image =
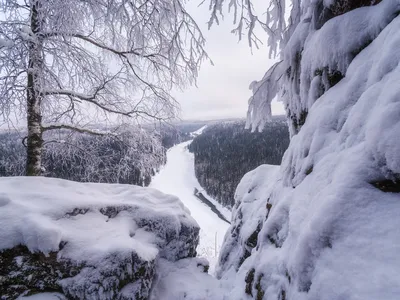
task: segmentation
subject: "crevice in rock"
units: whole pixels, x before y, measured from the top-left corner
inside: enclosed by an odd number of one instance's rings
[[[400,193],[400,179],[397,178],[393,180],[388,179],[378,180],[370,182],[371,185],[385,193]]]
[[[280,300],[286,300],[286,291],[282,289],[281,291]]]
[[[270,213],[272,206],[273,205],[269,202],[267,202],[266,207],[267,211],[266,218],[267,220]],[[269,200],[270,199],[266,200],[269,201]]]
[[[251,234],[247,240],[246,239],[245,245],[251,248],[252,248],[256,247],[258,240],[258,235],[261,230],[262,226],[262,222],[259,222],[255,231]]]
[[[333,17],[335,17],[341,15],[357,8],[367,6],[372,6],[377,4],[381,2],[381,0],[337,0],[328,8],[332,11]]]
[[[305,174],[306,176],[312,173],[313,171],[313,166],[310,166],[305,172]]]
[[[261,285],[261,279],[263,278],[264,274],[260,274],[258,277],[257,284],[256,282],[255,288],[257,292],[256,299],[257,300],[262,300],[264,297],[265,291],[263,289]]]
[[[67,212],[65,215],[66,217],[70,217],[79,215],[83,215],[87,213],[89,210],[89,208],[74,208],[71,212]]]
[[[244,247],[244,252],[242,256],[240,258],[237,269],[238,270],[247,258],[251,256],[251,253],[245,248]]]
[[[290,117],[292,121],[293,128],[294,128],[296,133],[298,133],[303,125],[305,124],[307,118],[308,112],[307,110],[302,110],[299,115],[291,115]]]
[[[122,211],[132,209],[131,207],[125,206],[106,206],[108,207],[104,207],[99,210],[101,214],[105,215],[106,216],[110,219],[114,218]]]
[[[254,280],[255,270],[253,267],[251,270],[250,269],[246,275],[245,280],[246,285],[245,288],[245,293],[253,297],[252,287],[253,285]]]

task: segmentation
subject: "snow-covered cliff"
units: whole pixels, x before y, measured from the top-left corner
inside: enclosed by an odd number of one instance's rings
[[[398,216],[400,209],[400,75],[400,16],[400,1],[394,0],[372,1],[377,5],[334,11],[334,5],[344,1],[302,1],[300,18],[284,49],[283,60],[259,84],[267,88],[276,77],[270,75],[283,70],[281,81],[285,93],[284,98],[293,135],[279,171],[263,166],[247,174],[239,185],[236,194],[236,205],[232,225],[225,238],[218,268],[218,276],[225,282],[233,282],[227,299],[310,300],[353,300],[400,299],[400,220]],[[269,100],[254,97],[250,109],[257,109],[257,105]],[[261,117],[257,111],[254,125],[258,126]],[[330,7],[331,16],[323,13],[325,7]]]

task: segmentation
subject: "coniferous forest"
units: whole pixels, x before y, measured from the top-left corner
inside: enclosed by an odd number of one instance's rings
[[[235,121],[218,123],[208,126],[202,134],[196,137],[189,147],[189,150],[194,153],[195,159],[195,170],[196,176],[202,186],[209,195],[225,206],[230,207],[234,206],[234,194],[237,186],[244,174],[262,164],[266,164],[279,165],[283,155],[289,144],[289,134],[287,124],[283,117],[275,117],[272,122],[267,123],[262,132],[251,132],[245,128],[245,121]]]

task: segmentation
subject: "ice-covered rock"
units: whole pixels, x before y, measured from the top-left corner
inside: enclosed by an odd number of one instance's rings
[[[77,183],[58,179],[18,177],[20,178],[0,178],[0,294],[3,299],[13,299],[20,295],[53,291],[63,293],[67,298],[82,299],[147,299],[156,271],[157,260],[176,261],[183,258],[195,256],[199,237],[199,227],[183,204],[176,197],[164,194],[154,189],[138,187],[129,185]]]

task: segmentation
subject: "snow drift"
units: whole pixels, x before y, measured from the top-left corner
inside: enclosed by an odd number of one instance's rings
[[[156,272],[155,268],[158,258],[173,262],[183,258],[195,256],[199,237],[199,227],[179,199],[153,189],[127,185],[77,183],[64,180],[44,178],[13,177],[0,179],[0,265],[2,266],[0,292],[2,299],[15,298],[22,294],[46,291],[62,291],[68,298],[91,299],[147,299]]]

